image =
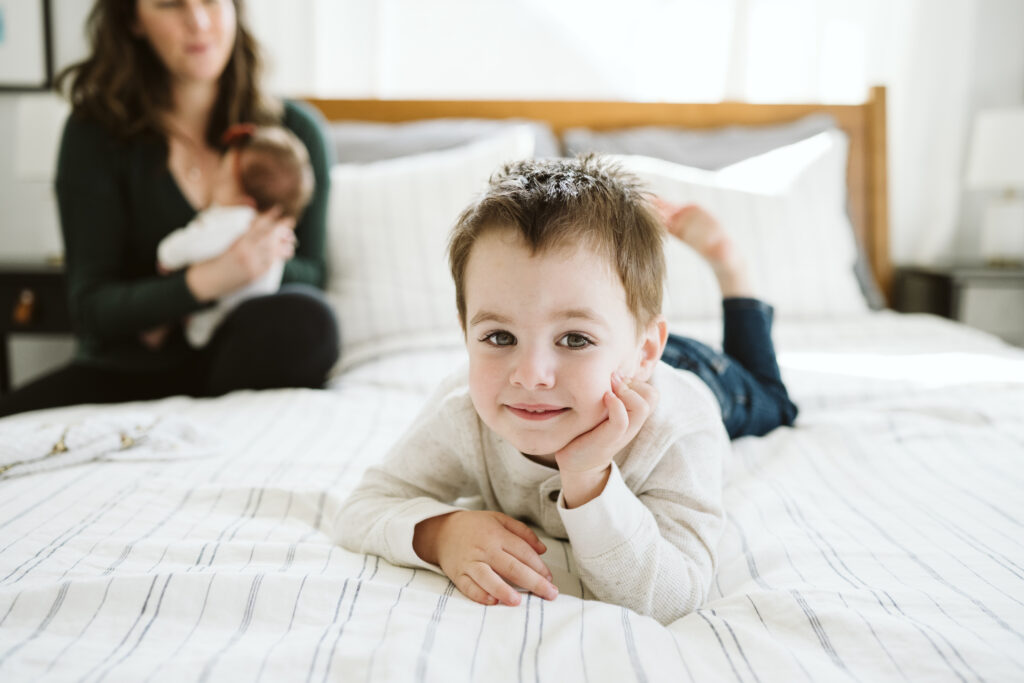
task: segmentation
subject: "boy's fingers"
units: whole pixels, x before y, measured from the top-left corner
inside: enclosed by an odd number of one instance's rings
[[[656,399],[657,391],[649,382],[635,381],[628,383],[621,379],[617,387],[613,382],[613,388],[624,405],[627,412],[631,415],[650,412],[653,408],[653,403]]]
[[[487,605],[493,605],[498,603],[497,599],[483,589],[467,574],[459,574],[453,581],[459,591],[475,602]]]
[[[629,422],[628,408],[621,395],[623,384],[619,380],[621,387],[616,387],[613,382],[613,391],[605,394],[604,401],[605,405],[608,410],[608,425],[616,432],[621,432],[625,430]]]
[[[484,591],[502,604],[509,605],[518,605],[521,599],[519,593],[501,578],[490,565],[484,562],[475,562],[466,570],[469,577]]]
[[[543,576],[526,565],[513,555],[505,553],[503,558],[499,559],[492,568],[500,577],[541,597],[552,600],[558,595],[557,587]]]
[[[641,425],[654,411],[658,403],[659,398],[659,394],[656,388],[646,382],[639,382],[632,388],[636,401],[634,404],[627,406],[632,421],[637,422]]]
[[[506,552],[514,556],[524,564],[548,580],[553,580],[550,572],[535,550],[529,544],[517,537],[508,537],[506,542],[501,548]]]
[[[630,388],[637,394],[638,394],[651,411],[656,407],[659,400],[660,395],[657,389],[649,382],[640,381],[630,384]]]
[[[539,554],[543,554],[547,549],[530,527],[522,522],[502,513],[498,513],[496,517],[503,526],[514,534],[528,543]]]

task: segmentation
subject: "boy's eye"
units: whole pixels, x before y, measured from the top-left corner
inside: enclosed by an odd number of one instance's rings
[[[516,338],[512,334],[505,331],[498,331],[487,334],[481,340],[492,345],[501,347],[514,345],[516,342]]]
[[[561,338],[557,343],[561,346],[572,349],[581,349],[593,344],[592,340],[581,334],[577,333],[568,333]]]

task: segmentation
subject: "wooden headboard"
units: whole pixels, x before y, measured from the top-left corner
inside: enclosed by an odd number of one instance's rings
[[[557,134],[572,126],[608,129],[645,125],[657,125],[702,128],[736,124],[759,125],[786,122],[817,112],[830,113],[849,137],[850,143],[847,181],[849,210],[854,229],[866,253],[876,279],[888,299],[891,286],[891,269],[888,247],[888,221],[885,87],[873,87],[865,103],[846,105],[804,104],[762,104],[738,102],[704,103],[666,103],[575,101],[371,100],[307,99],[330,120],[357,120],[391,122],[450,117],[535,119],[549,123]]]

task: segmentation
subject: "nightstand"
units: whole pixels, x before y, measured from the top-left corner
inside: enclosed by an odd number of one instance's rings
[[[44,263],[23,263],[0,262],[0,394],[10,390],[10,361],[9,338],[13,333],[67,334],[71,332],[71,326],[67,300],[66,281],[63,266]]]
[[[966,266],[941,266],[937,267],[905,267],[897,269],[894,280],[893,309],[903,312],[925,312],[945,316],[997,335],[1013,344],[1024,346],[1024,267]]]

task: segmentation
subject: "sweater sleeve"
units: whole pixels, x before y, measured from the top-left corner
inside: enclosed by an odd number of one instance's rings
[[[567,509],[561,496],[557,504],[582,578],[599,600],[622,605],[667,624],[695,610],[707,599],[715,567],[717,543],[724,524],[721,500],[721,472],[723,457],[730,445],[720,423],[674,441],[641,486],[628,487],[614,461],[608,484],[599,496],[577,508]]]
[[[133,227],[127,212],[126,167],[123,149],[112,136],[98,125],[71,115],[66,124],[59,153],[56,182],[56,194],[66,255],[70,312],[77,334],[107,339],[137,332],[183,317],[202,307],[186,286],[184,271],[167,276],[133,277],[125,270]]]
[[[442,574],[440,567],[425,562],[413,551],[413,537],[416,524],[426,519],[459,510],[453,503],[458,498],[479,493],[473,486],[473,479],[459,455],[460,439],[477,426],[470,402],[447,396],[444,387],[428,401],[425,408],[380,464],[367,469],[360,483],[338,512],[336,519],[340,520],[334,539],[350,551],[380,555],[394,564],[426,568]]]
[[[284,125],[297,135],[307,148],[314,173],[315,186],[312,198],[296,225],[296,236],[298,243],[295,255],[285,266],[283,281],[309,284],[322,289],[326,282],[326,253],[327,225],[330,185],[330,167],[333,162],[333,154],[324,132],[325,121],[318,111],[303,103],[289,101],[285,103]]]

